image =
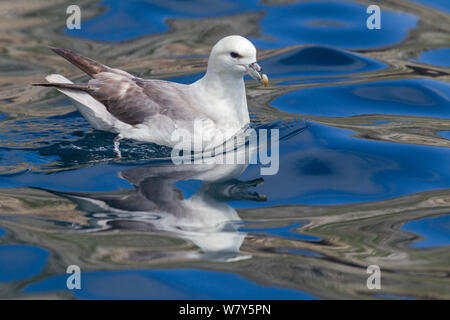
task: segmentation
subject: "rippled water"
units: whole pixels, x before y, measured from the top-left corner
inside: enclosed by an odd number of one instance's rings
[[[386,1],[382,3],[382,30],[368,30],[365,25],[367,3],[342,1],[304,1],[297,3],[278,1],[122,1],[108,0],[81,6],[84,13],[81,30],[64,30],[65,16],[56,19],[53,12],[66,12],[62,4],[52,4],[51,10],[29,7],[8,12],[17,24],[0,24],[2,32],[0,56],[0,298],[167,299],[315,299],[320,298],[449,299],[450,191],[450,84],[450,19],[447,1]],[[76,80],[87,80],[80,73],[45,49],[45,45],[67,46],[98,60],[142,76],[190,83],[203,75],[209,48],[218,38],[231,33],[241,33],[255,42],[261,56],[259,61],[273,83],[266,89],[247,79],[248,99],[254,128],[280,128],[280,166],[276,175],[261,175],[261,165],[172,165],[169,148],[126,140],[121,145],[123,159],[116,159],[113,150],[113,134],[93,130],[65,97],[48,89],[28,87],[55,71]],[[66,267],[77,264],[82,269],[82,290],[66,289]],[[382,274],[380,290],[368,290],[366,267],[379,264]],[[32,20],[38,13],[44,22]]]

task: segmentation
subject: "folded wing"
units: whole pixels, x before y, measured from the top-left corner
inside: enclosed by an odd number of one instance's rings
[[[121,121],[130,125],[137,125],[142,123],[152,117],[157,115],[162,116],[167,115],[173,121],[180,119],[189,119],[192,114],[192,107],[187,96],[187,86],[171,82],[159,80],[146,80],[136,77],[122,70],[111,68],[98,62],[78,54],[70,50],[58,48],[50,48],[55,52],[85,72],[93,78],[86,84],[77,84],[61,82],[41,83],[34,85],[55,87],[64,92],[86,92],[96,100],[104,105],[109,113]]]

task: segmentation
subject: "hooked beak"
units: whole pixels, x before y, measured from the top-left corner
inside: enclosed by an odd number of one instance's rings
[[[263,76],[262,69],[255,61],[254,63],[252,63],[247,66],[247,71],[250,76],[254,79],[257,80],[261,80]]]

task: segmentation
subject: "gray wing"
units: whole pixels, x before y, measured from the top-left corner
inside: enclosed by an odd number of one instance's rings
[[[158,114],[166,115],[173,120],[187,118],[191,113],[192,109],[187,96],[187,86],[177,83],[159,80],[145,80],[140,78],[108,72],[102,72],[95,75],[95,78],[88,82],[88,87],[86,91],[97,100],[104,104],[108,111],[118,119],[131,125],[136,125],[142,123],[149,118]]]

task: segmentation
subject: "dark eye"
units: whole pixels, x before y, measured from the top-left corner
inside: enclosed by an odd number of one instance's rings
[[[241,58],[242,56],[235,52],[231,52],[230,55],[232,58]]]

